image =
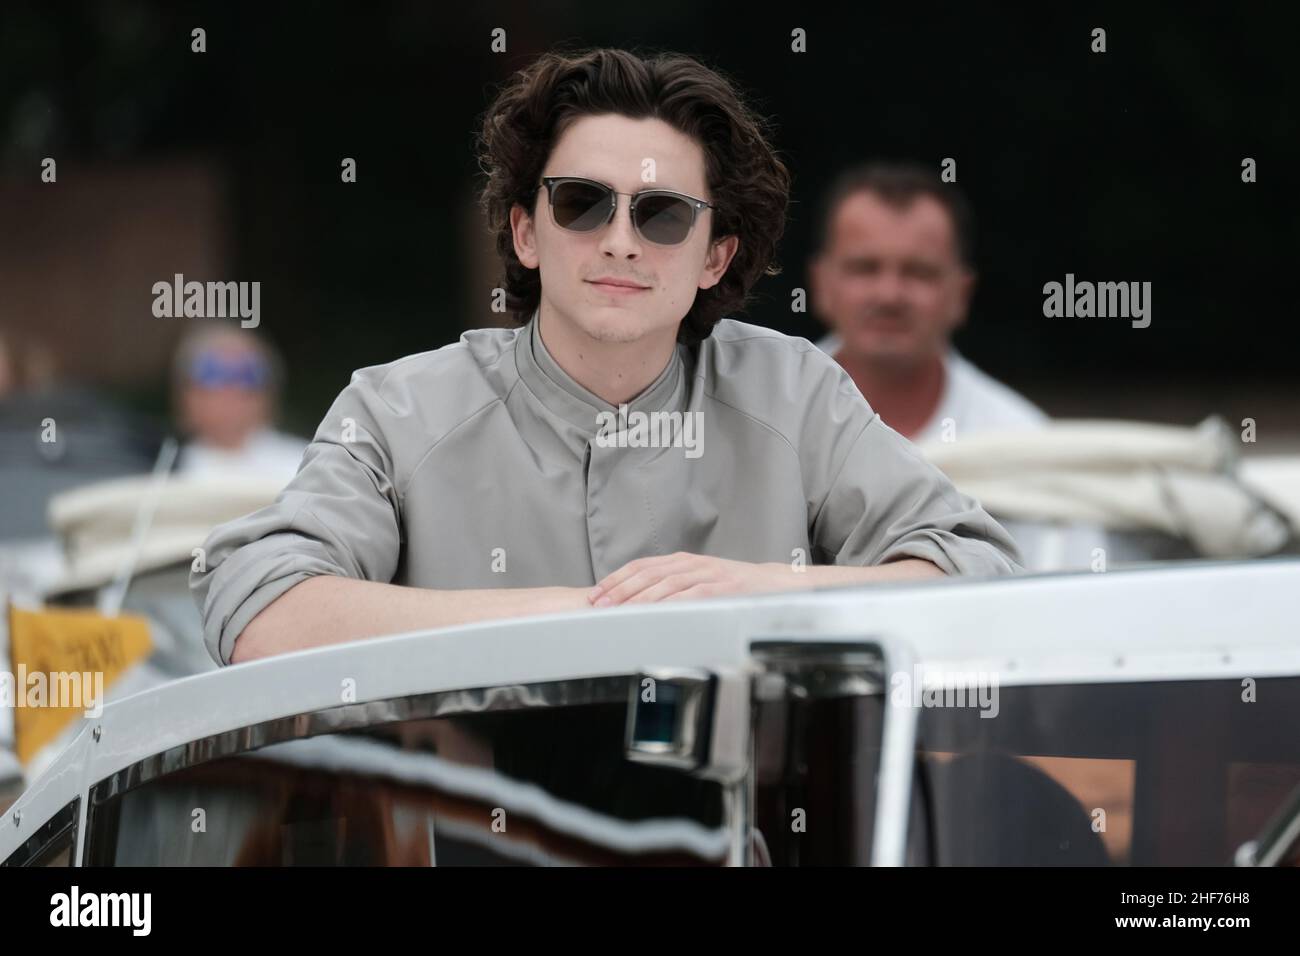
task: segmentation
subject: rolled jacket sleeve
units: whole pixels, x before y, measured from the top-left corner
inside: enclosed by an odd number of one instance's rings
[[[836,450],[847,449],[830,470],[825,495],[811,525],[813,541],[819,553],[836,565],[870,566],[906,558],[929,560],[948,574],[994,575],[1021,572],[1017,547],[1007,532],[973,499],[958,492],[947,477],[914,446],[880,419],[845,377],[839,380],[828,420],[841,424]]]
[[[367,370],[360,370],[335,401],[307,449],[298,472],[270,506],[215,528],[204,543],[205,571],[192,571],[189,585],[202,614],[205,643],[216,662],[228,665],[237,637],[259,612],[295,585],[314,575],[329,575],[390,582],[398,567],[402,543],[399,494],[393,479],[393,468],[382,426],[387,408]]]

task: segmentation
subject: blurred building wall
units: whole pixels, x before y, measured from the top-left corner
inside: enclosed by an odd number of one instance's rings
[[[38,169],[22,180],[10,174],[0,182],[0,325],[25,340],[40,344],[55,356],[57,375],[62,379],[93,385],[136,385],[166,374],[171,352],[183,327],[180,321],[154,317],[152,285],[180,273],[190,280],[226,279],[231,254],[222,175],[215,165],[194,159],[109,166],[82,166],[60,162],[55,183],[41,183]]]

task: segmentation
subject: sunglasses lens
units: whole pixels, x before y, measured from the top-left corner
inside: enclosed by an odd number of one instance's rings
[[[599,227],[608,219],[611,206],[611,195],[609,191],[588,183],[574,182],[565,182],[554,185],[551,194],[551,203],[554,220],[560,227],[578,232],[587,232]]]
[[[654,194],[639,197],[636,207],[636,224],[644,239],[658,244],[675,245],[685,240],[689,234],[693,221],[693,207],[685,199],[661,194]]]
[[[190,379],[193,384],[205,388],[238,387],[256,391],[265,385],[268,375],[268,370],[263,360],[255,355],[225,355],[218,352],[210,351],[197,355],[190,369]]]

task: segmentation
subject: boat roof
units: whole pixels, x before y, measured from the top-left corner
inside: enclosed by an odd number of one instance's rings
[[[632,674],[664,668],[743,669],[751,664],[751,644],[764,640],[816,644],[884,642],[929,670],[996,674],[1001,685],[1261,678],[1300,675],[1300,641],[1296,640],[1300,558],[1163,564],[1097,573],[1038,574],[983,580],[962,578],[606,609],[419,631],[282,655],[184,678],[108,704],[98,719],[87,719],[68,747],[0,819],[0,859],[4,859],[43,820],[96,783],[148,757],[188,743],[273,720],[339,707],[344,681],[352,680],[357,703],[460,690]],[[13,812],[29,813],[32,825],[14,826]]]

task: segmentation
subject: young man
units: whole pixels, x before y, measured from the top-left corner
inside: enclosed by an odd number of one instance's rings
[[[504,262],[506,301],[523,328],[467,331],[455,345],[356,372],[321,424],[297,475],[273,506],[216,529],[204,547],[208,569],[191,577],[210,651],[223,663],[394,632],[528,614],[846,583],[1016,570],[1014,546],[1003,530],[876,417],[846,374],[812,344],[721,317],[740,306],[759,276],[770,270],[788,199],[789,175],[768,144],[766,131],[725,79],[688,57],[599,50],[578,56],[546,55],[508,82],[483,120],[480,163],[487,176],[483,199]]]

